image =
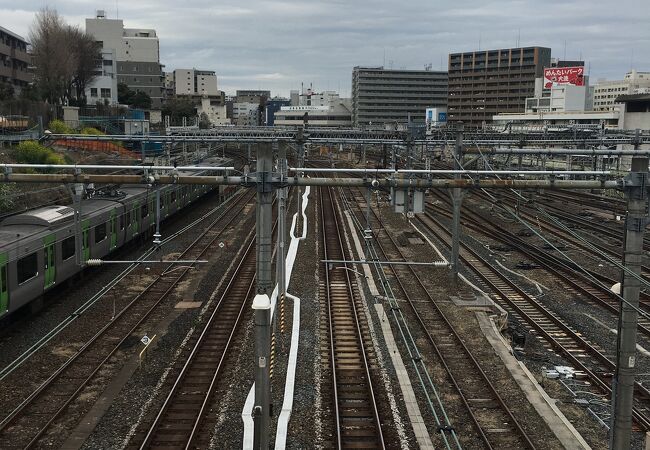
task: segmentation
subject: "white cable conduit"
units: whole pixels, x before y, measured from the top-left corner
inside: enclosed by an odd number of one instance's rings
[[[287,292],[287,297],[292,299],[294,304],[293,313],[292,335],[289,353],[289,359],[285,384],[285,391],[282,409],[278,421],[275,448],[284,449],[286,445],[286,438],[290,416],[292,411],[298,348],[299,344],[300,310],[300,299]],[[306,186],[302,201],[302,215],[303,219],[302,236],[296,238],[295,233],[297,214],[294,214],[290,232],[291,240],[285,261],[286,267],[285,275],[286,279],[285,286],[289,286],[292,271],[296,258],[299,242],[305,239],[307,235],[307,219],[305,211],[308,205],[310,186]],[[253,438],[254,424],[251,413],[254,405],[254,392],[255,386],[253,382],[245,402],[241,415],[244,426],[244,431],[242,447],[245,450],[253,450]],[[278,287],[277,283],[271,297],[271,319],[274,313],[278,295]]]

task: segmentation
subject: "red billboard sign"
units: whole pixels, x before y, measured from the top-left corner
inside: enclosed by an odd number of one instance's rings
[[[568,84],[578,86],[584,86],[584,67],[558,67],[554,68],[544,68],[544,88],[550,88],[559,85],[564,85]]]

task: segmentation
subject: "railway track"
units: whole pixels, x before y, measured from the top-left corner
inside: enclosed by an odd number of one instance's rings
[[[557,256],[541,250],[535,246],[526,242],[520,238],[506,232],[501,229],[487,218],[465,207],[461,219],[464,225],[476,232],[509,246],[537,263],[545,270],[563,281],[577,293],[582,295],[591,302],[618,316],[619,308],[619,301],[610,291],[589,278],[577,267]],[[601,274],[587,270],[590,275],[606,286],[613,286],[617,281]],[[639,331],[650,338],[650,319],[642,316],[639,319]],[[640,295],[640,308],[650,314],[650,295],[642,291]],[[451,219],[451,212],[447,210],[438,209],[434,211]],[[444,195],[440,195],[441,200],[447,201]],[[433,209],[429,207],[428,211],[432,213]]]
[[[505,309],[537,332],[549,349],[558,353],[575,368],[584,373],[598,390],[609,397],[611,393],[610,383],[615,364],[605,355],[603,351],[585,339],[551,311],[494,268],[485,258],[461,241],[460,246],[460,257],[467,267],[494,293],[493,298]],[[642,430],[650,430],[650,391],[640,383],[635,383],[636,399],[644,403],[636,402],[633,415],[635,421]],[[438,239],[450,248],[451,234],[444,225],[427,213],[422,217],[418,216],[417,220]]]
[[[326,356],[328,362],[333,400],[334,448],[385,448],[384,438],[373,385],[371,377],[367,346],[372,342],[368,334],[364,313],[359,301],[358,288],[351,278],[350,273],[344,266],[332,267],[328,264],[321,264],[322,276],[320,286],[320,298],[325,299],[327,316],[327,338],[329,346]],[[324,259],[341,260],[348,260],[339,224],[340,220],[334,196],[331,188],[319,188],[319,195],[322,248]]]
[[[32,448],[48,436],[48,432],[57,421],[62,419],[67,410],[84,392],[87,387],[91,387],[100,372],[133,334],[157,309],[191,269],[191,265],[177,266],[170,264],[111,321],[105,325],[71,357],[0,422],[0,446],[4,448],[11,447]],[[177,259],[196,260],[205,255],[219,237],[241,217],[241,213],[254,197],[252,193],[245,193],[207,227]],[[113,295],[125,295],[121,292]]]
[[[162,406],[152,423],[148,425],[139,448],[208,448],[211,430],[204,420],[206,413],[210,407],[215,387],[224,369],[226,356],[234,339],[235,334],[245,317],[249,316],[250,311],[244,307],[250,302],[254,291],[256,267],[255,260],[254,234],[247,242],[245,252],[201,333],[196,339],[189,356],[185,362]]]
[[[475,357],[465,344],[463,339],[432,297],[420,277],[411,265],[391,265],[387,268],[393,276],[399,297],[408,304],[422,333],[426,338],[428,354],[434,355],[446,373],[448,382],[454,389],[473,425],[475,433],[487,449],[522,448],[534,449],[535,447],[528,434],[521,425]],[[372,214],[381,227],[375,235],[375,241],[387,261],[407,261],[406,257],[393,237],[385,228],[375,209],[371,208]],[[359,205],[359,197],[365,202],[364,196],[360,193],[354,196],[358,211],[363,214]],[[461,432],[460,439],[466,439]]]

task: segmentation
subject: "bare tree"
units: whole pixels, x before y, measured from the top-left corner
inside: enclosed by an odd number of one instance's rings
[[[67,103],[74,99],[85,102],[85,89],[95,76],[95,70],[101,58],[100,46],[91,35],[87,34],[76,27],[72,27],[66,24],[57,11],[46,7],[37,13],[30,34],[30,38],[34,61],[36,82],[39,87],[44,98],[53,103]]]

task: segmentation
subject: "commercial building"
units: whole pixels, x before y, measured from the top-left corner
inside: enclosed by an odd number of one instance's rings
[[[519,48],[501,49],[450,54],[448,63],[449,71],[449,83],[447,104],[448,110],[448,120],[451,124],[462,121],[466,126],[481,127],[492,121],[493,116],[502,113],[525,113],[526,98],[533,97],[535,93],[536,79],[542,77],[544,68],[551,66],[551,49],[543,47],[527,47]]]
[[[615,101],[618,97],[625,95],[641,94],[650,92],[650,72],[640,72],[633,70],[626,74],[623,80],[609,81],[603,80],[599,80],[594,88],[594,110],[601,111],[613,110],[617,104]]]
[[[217,77],[214,71],[210,71],[193,69],[177,69],[172,72],[171,78],[166,75],[165,82],[167,87],[172,87],[174,94],[178,96],[187,95],[197,95],[220,96],[221,94],[217,87]]]
[[[32,60],[27,52],[27,41],[20,36],[0,26],[0,82],[8,83],[13,86],[16,93],[33,81],[33,74],[28,70]]]
[[[266,102],[264,117],[264,125],[269,126],[275,126],[275,116],[276,112],[280,111],[281,107],[291,105],[291,100],[285,98],[275,97]]]
[[[309,89],[301,94],[297,101],[299,105],[283,106],[275,113],[274,124],[277,126],[297,126],[305,124],[317,127],[352,127],[352,111],[350,99],[340,98],[337,92],[327,91],[321,93],[317,93]]]
[[[305,124],[316,127],[352,127],[352,112],[349,107],[343,103],[330,106],[283,106],[280,111],[275,113],[275,126],[299,126]]]
[[[95,37],[104,50],[113,50],[116,56],[117,70],[117,82],[126,84],[132,91],[141,91],[147,93],[152,98],[152,109],[159,109],[164,101],[165,79],[159,57],[159,41],[154,29],[138,29],[124,28],[123,20],[113,19],[107,19],[103,11],[98,11],[95,19],[86,19],[86,31]]]
[[[98,62],[95,72],[95,78],[90,82],[86,88],[86,100],[88,105],[93,105],[99,102],[114,105],[118,103],[118,89],[117,64],[115,50],[104,48],[101,51],[102,59]]]
[[[413,122],[424,123],[424,115],[426,108],[447,106],[447,72],[426,70],[394,70],[381,67],[357,67],[352,70],[352,118],[354,126],[358,127],[362,126],[379,125]]]

